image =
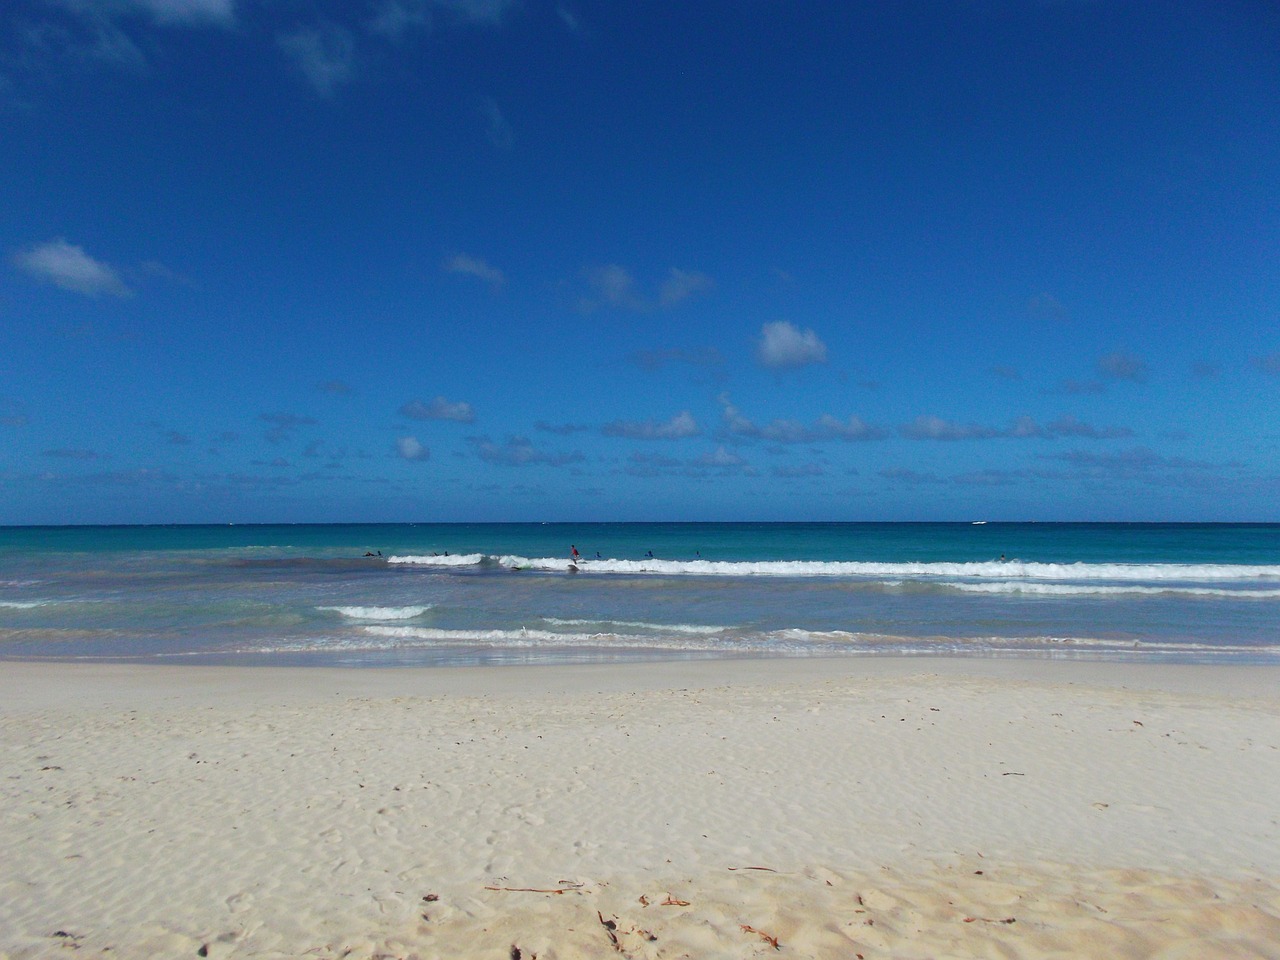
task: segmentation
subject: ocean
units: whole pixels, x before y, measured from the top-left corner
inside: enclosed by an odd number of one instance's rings
[[[275,665],[426,666],[759,656],[926,655],[1280,664],[1280,524],[978,523],[589,523],[0,527],[0,658],[81,661],[201,662]]]

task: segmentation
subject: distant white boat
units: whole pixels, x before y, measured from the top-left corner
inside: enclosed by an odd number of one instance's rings
[[[973,520],[972,525],[983,525],[987,523],[987,521],[974,521]]]

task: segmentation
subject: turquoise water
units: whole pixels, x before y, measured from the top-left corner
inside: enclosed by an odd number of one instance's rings
[[[649,658],[898,654],[1280,662],[1280,524],[433,524],[0,528],[0,657],[370,665],[598,661]],[[573,545],[583,560],[569,562]]]

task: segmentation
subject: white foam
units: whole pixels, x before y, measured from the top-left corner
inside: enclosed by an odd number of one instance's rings
[[[717,626],[682,624],[662,624],[638,621],[595,620],[585,619],[565,619],[546,617],[541,622],[559,626],[594,626],[604,628],[618,627],[665,632],[696,634],[715,634],[723,632],[729,628],[722,626]]]
[[[311,637],[306,640],[241,651],[261,653],[412,650],[443,646],[483,646],[494,650],[583,648],[599,650],[645,650],[681,653],[756,654],[791,656],[817,656],[874,654],[908,655],[950,653],[989,655],[1014,654],[1069,655],[1070,651],[1104,656],[1211,657],[1239,655],[1280,657],[1280,646],[1205,643],[1126,638],[1042,636],[1022,637],[913,637],[834,630],[819,631],[796,628],[736,635],[674,634],[651,636],[610,632],[561,632],[537,629],[441,629],[413,626],[365,625],[360,636]]]
[[[947,586],[960,591],[993,594],[1022,594],[1048,596],[1141,596],[1145,595],[1226,598],[1252,600],[1280,600],[1280,590],[1239,588],[1235,589],[1171,585],[1159,586],[1048,583],[1005,581],[986,583],[952,583]]]
[[[56,601],[46,600],[38,600],[34,601],[0,601],[0,608],[19,609],[31,609],[52,604]]]
[[[432,604],[392,607],[340,606],[325,606],[316,608],[319,610],[336,612],[351,619],[380,621],[385,620],[400,620],[411,619],[421,615],[432,608]]]
[[[718,576],[831,577],[945,579],[958,578],[980,579],[985,578],[1066,581],[1215,581],[1244,582],[1280,579],[1280,565],[1196,564],[1051,563],[1011,561],[957,562],[929,562],[787,561],[631,560],[609,559],[581,561],[575,565],[565,558],[535,558],[507,555],[496,559],[503,567],[550,571],[568,571],[572,565],[581,573],[644,574]]]
[[[477,553],[475,554],[443,555],[414,555],[392,556],[386,558],[388,563],[449,567],[470,566],[479,564],[484,561],[486,555]]]

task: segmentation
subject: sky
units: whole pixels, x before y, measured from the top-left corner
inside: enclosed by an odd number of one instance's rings
[[[1280,9],[1273,2],[1102,0],[702,0],[696,3],[565,0],[5,0],[0,34],[0,524],[599,520],[979,520],[1280,521]]]

